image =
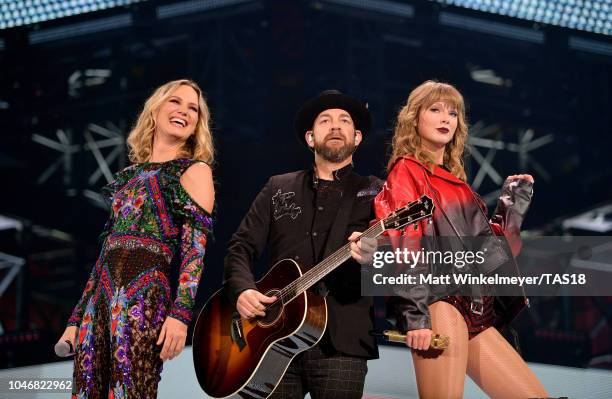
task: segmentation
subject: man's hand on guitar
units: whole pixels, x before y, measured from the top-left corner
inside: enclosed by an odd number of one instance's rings
[[[273,302],[277,299],[276,296],[269,297],[253,289],[247,289],[239,295],[236,306],[237,310],[242,317],[249,319],[258,316],[265,317],[265,305]]]
[[[351,255],[358,263],[362,264],[368,264],[372,262],[374,251],[375,253],[377,245],[377,241],[375,238],[361,237],[362,232],[353,232],[347,240],[352,243],[350,245]]]

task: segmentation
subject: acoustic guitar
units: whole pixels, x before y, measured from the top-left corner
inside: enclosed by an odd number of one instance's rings
[[[268,296],[276,296],[276,301],[266,305],[265,316],[251,319],[242,318],[224,288],[216,292],[203,307],[196,321],[193,337],[193,358],[198,381],[205,393],[215,398],[240,398],[259,399],[266,398],[272,393],[283,376],[292,359],[301,352],[314,346],[322,337],[327,323],[326,299],[308,290],[324,277],[350,258],[350,243],[348,243],[305,272],[293,259],[278,261],[256,285],[258,291]],[[398,229],[431,216],[434,208],[433,201],[424,195],[374,224],[362,233],[362,237],[376,238],[388,229]]]

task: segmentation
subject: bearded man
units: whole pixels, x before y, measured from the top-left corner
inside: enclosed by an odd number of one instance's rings
[[[294,259],[307,271],[350,240],[352,257],[315,286],[316,293],[327,297],[328,319],[326,331],[318,344],[295,357],[283,378],[272,394],[272,398],[303,398],[308,392],[313,399],[328,398],[362,398],[368,359],[378,358],[378,350],[375,339],[369,334],[374,328],[372,298],[360,296],[360,266],[355,262],[366,263],[368,255],[374,251],[372,242],[358,239],[361,232],[366,229],[373,218],[372,201],[383,183],[374,176],[362,177],[353,171],[352,156],[371,126],[372,120],[366,105],[358,100],[334,90],[328,90],[304,103],[297,113],[294,126],[299,138],[314,154],[314,168],[271,177],[256,198],[229,243],[225,264],[225,283],[240,315],[245,318],[264,316],[265,305],[276,300],[257,291],[252,268],[266,247],[270,257],[269,266],[285,258]]]

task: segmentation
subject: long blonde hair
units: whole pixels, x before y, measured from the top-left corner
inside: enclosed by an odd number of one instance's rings
[[[198,96],[198,120],[193,135],[189,137],[180,152],[180,156],[204,161],[211,165],[214,160],[214,148],[212,136],[210,129],[210,112],[200,87],[192,80],[182,79],[168,82],[157,88],[154,92],[145,102],[143,109],[128,136],[127,143],[129,150],[129,160],[135,163],[141,163],[149,160],[153,149],[153,139],[156,126],[156,114],[160,107],[180,85],[186,85],[194,89]]]
[[[436,102],[441,101],[456,109],[458,116],[458,121],[456,130],[452,140],[446,145],[443,158],[443,166],[449,170],[452,174],[463,181],[467,180],[462,158],[467,137],[468,127],[465,114],[465,107],[463,97],[455,87],[449,84],[428,80],[420,85],[411,92],[406,103],[398,113],[392,141],[392,151],[387,168],[389,172],[397,160],[401,157],[410,155],[431,168],[435,164],[429,152],[422,147],[421,138],[417,131],[417,124],[419,115],[422,110],[426,109]]]

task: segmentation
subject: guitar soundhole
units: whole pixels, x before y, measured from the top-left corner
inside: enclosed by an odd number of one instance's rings
[[[257,323],[262,327],[268,327],[272,325],[279,319],[282,314],[283,310],[283,303],[280,298],[274,303],[269,305],[265,311],[266,315],[257,319]],[[271,290],[265,293],[266,296],[279,296],[280,290]]]

